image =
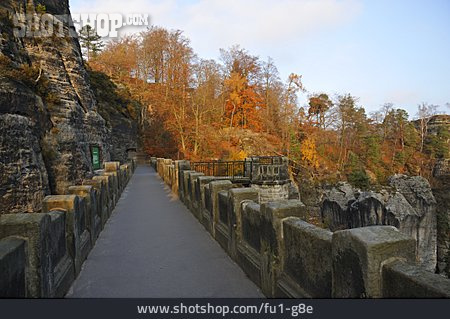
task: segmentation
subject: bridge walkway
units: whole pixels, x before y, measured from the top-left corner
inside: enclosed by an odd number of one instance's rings
[[[73,298],[147,298],[220,297],[228,298],[255,297],[263,297],[258,287],[249,280],[242,271],[228,256],[218,244],[180,201],[174,197],[154,170],[148,166],[139,166],[124,191],[113,213],[84,264],[80,274],[73,284],[66,297]]]

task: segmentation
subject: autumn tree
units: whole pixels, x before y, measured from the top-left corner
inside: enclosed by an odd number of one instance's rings
[[[273,59],[269,57],[267,61],[263,61],[261,64],[260,74],[261,78],[260,83],[260,89],[263,100],[265,112],[261,114],[264,127],[264,130],[268,133],[280,134],[283,119],[280,118],[283,90],[283,84],[281,81],[278,70]]]
[[[258,131],[261,129],[260,116],[263,106],[262,99],[257,90],[257,80],[260,69],[260,65],[257,57],[251,55],[245,50],[235,46],[227,50],[221,50],[221,57],[224,64],[226,77],[224,84],[224,93],[226,97],[225,104],[225,118],[228,123],[229,127],[240,127],[244,129],[249,128]]]
[[[322,94],[317,94],[310,97],[309,100],[309,107],[308,112],[309,116],[315,116],[316,118],[316,125],[324,129],[326,128],[325,121],[325,115],[328,110],[332,107],[333,103],[327,94],[321,93]]]
[[[154,26],[138,35],[109,42],[98,56],[90,56],[88,64],[92,69],[106,73],[117,85],[120,92],[124,86],[140,106],[139,121],[146,149],[150,154],[162,157],[200,159],[244,159],[249,151],[262,155],[285,155],[296,161],[321,178],[330,179],[346,176],[348,181],[360,187],[366,187],[375,180],[382,183],[393,173],[404,173],[429,175],[435,161],[448,155],[448,130],[439,130],[429,134],[429,122],[436,108],[427,104],[420,104],[417,121],[411,122],[406,112],[390,103],[385,104],[368,118],[363,107],[358,104],[358,99],[350,94],[336,96],[332,99],[327,93],[311,94],[307,103],[301,104],[298,97],[306,91],[302,82],[302,76],[292,73],[285,82],[280,79],[280,75],[274,61],[270,58],[264,61],[239,46],[220,51],[220,61],[198,59],[191,47],[189,40],[178,30],[173,31]],[[251,148],[245,145],[250,140]]]
[[[215,124],[220,122],[223,114],[222,110],[223,98],[221,93],[223,80],[222,68],[218,63],[213,60],[199,60],[193,67],[193,89],[191,103],[190,102],[193,121],[193,135],[192,133],[193,156],[197,156],[200,148],[208,143],[208,135],[203,134],[207,131],[216,126]]]
[[[367,120],[364,108],[356,106],[357,99],[349,94],[345,95],[337,96],[336,111],[337,116],[336,127],[339,133],[339,150],[338,165],[342,168],[348,157],[348,152],[351,145],[354,150],[360,147],[357,142],[361,140],[367,128]]]
[[[421,103],[418,107],[417,118],[418,116],[419,125],[420,141],[421,139],[420,146],[420,152],[423,152],[425,140],[427,136],[428,132],[428,124],[432,117],[432,116],[436,114],[437,106],[435,105],[430,105],[425,103]]]

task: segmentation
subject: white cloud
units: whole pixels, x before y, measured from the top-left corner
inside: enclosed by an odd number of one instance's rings
[[[332,30],[353,20],[362,10],[361,0],[211,0],[183,1],[169,0],[165,1],[135,0],[120,1],[108,0],[78,0],[72,7],[72,12],[140,13],[149,13],[152,23],[168,28],[184,30],[187,36],[191,39],[194,49],[202,56],[212,57],[217,55],[219,48],[228,47],[234,44],[240,44],[244,47],[254,50],[267,51],[263,49],[290,46],[292,42],[299,42],[305,37],[313,35],[326,30]],[[128,33],[134,29],[127,29]]]
[[[195,34],[200,34],[214,43],[218,42],[227,44],[240,43],[244,45],[283,45],[290,41],[296,41],[303,37],[331,27],[335,27],[346,22],[355,16],[360,10],[359,2],[350,0],[346,1],[328,0],[308,0],[304,1],[288,0],[275,1],[271,0],[250,0],[246,1],[238,0],[223,1],[219,0],[202,0],[189,8],[186,21],[186,31]]]

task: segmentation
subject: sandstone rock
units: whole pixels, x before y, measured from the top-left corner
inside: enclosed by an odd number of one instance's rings
[[[324,198],[321,209],[321,212],[323,223],[329,227],[333,231],[341,229],[345,229],[350,227],[348,219],[348,209],[349,205],[356,200],[355,191],[350,184],[344,182],[337,184],[337,186],[325,191]]]
[[[445,275],[450,278],[450,190],[450,173],[443,174],[440,170],[440,174],[434,177],[433,194],[435,196],[437,203],[437,259],[438,259],[437,268],[438,273]]]
[[[323,222],[333,231],[341,229],[364,227],[374,225],[389,225],[397,227],[401,232],[416,239],[417,258],[422,267],[430,271],[434,271],[436,264],[436,203],[429,184],[423,177],[410,177],[403,175],[395,175],[389,179],[391,188],[376,192],[372,191],[362,192],[355,190],[349,185],[342,182],[332,189],[325,192],[321,213]]]
[[[1,213],[39,212],[41,199],[48,194],[65,194],[70,185],[76,185],[93,176],[91,157],[91,146],[98,146],[101,150],[101,161],[109,161],[111,152],[116,160],[126,161],[126,150],[131,147],[135,147],[137,130],[126,112],[114,114],[109,124],[100,114],[96,97],[90,86],[90,80],[82,58],[80,46],[77,39],[68,35],[75,30],[65,20],[63,30],[65,37],[32,37],[16,38],[13,29],[12,16],[17,13],[33,13],[33,1],[26,7],[23,1],[3,0],[0,4],[0,112],[0,130],[2,134],[0,141],[1,166],[0,193]],[[53,15],[70,14],[68,0],[41,0],[40,3],[46,6],[46,12]],[[38,71],[46,86],[39,90],[31,84],[35,82],[36,78],[26,78],[27,74],[19,70],[19,67]]]
[[[0,120],[0,214],[7,214],[31,212],[37,212],[41,210],[41,203],[44,197],[49,194],[49,186],[47,174],[41,153],[41,149],[37,138],[33,133],[33,123],[26,117],[18,115],[2,114]]]
[[[426,269],[433,271],[435,270],[437,259],[436,248],[437,250],[437,238],[436,201],[431,190],[430,184],[425,178],[418,176],[410,177],[403,175],[394,175],[389,180],[390,185],[394,187],[404,196],[415,212],[415,217],[411,213],[412,218],[402,225],[399,228],[407,233],[417,240],[417,249],[419,261]],[[407,229],[402,229],[404,225]]]

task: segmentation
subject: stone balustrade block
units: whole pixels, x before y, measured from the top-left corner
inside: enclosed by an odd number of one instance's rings
[[[385,263],[398,259],[414,262],[416,254],[416,244],[414,239],[400,232],[394,226],[371,226],[367,227],[359,228],[333,232],[332,243],[332,276],[333,280],[332,289],[332,295],[336,298],[382,298],[382,268]]]
[[[85,205],[81,202],[85,200],[75,195],[52,195],[45,198],[43,202],[43,212],[60,211],[64,211],[66,220],[66,234],[69,254],[70,254],[74,261],[76,274],[78,274],[81,269],[82,264],[86,258],[91,248],[90,235],[87,228],[86,215],[84,209]]]

